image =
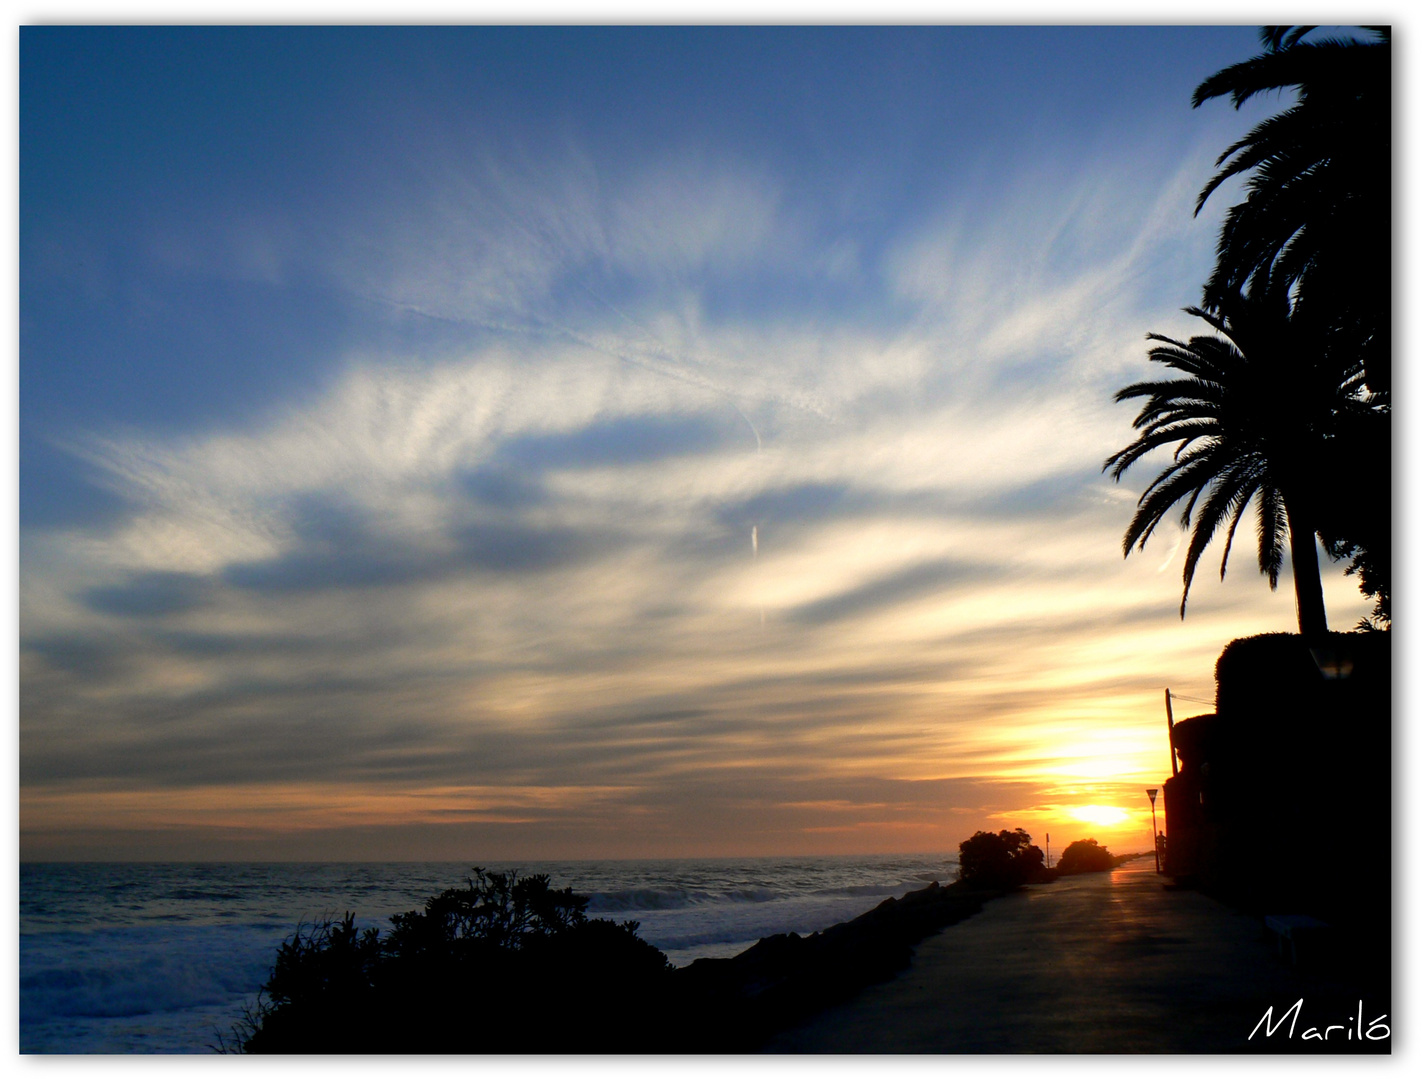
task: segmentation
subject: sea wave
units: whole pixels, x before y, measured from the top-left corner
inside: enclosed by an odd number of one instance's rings
[[[677,888],[668,889],[646,888],[634,888],[607,892],[595,892],[589,895],[588,913],[654,910],[673,910],[685,908],[706,898],[694,895],[692,890]]]
[[[231,902],[245,899],[244,894],[236,892],[189,888],[177,888],[163,894],[159,899],[194,901],[216,901]]]
[[[887,897],[891,895],[901,895],[906,891],[924,887],[927,879],[917,878],[915,880],[901,882],[888,886],[880,884],[874,884],[834,887],[815,890],[809,895],[833,897]],[[928,878],[927,880],[943,880],[940,878]]]
[[[622,912],[678,910],[700,905],[766,903],[786,898],[784,892],[762,886],[738,886],[718,889],[676,887],[666,888],[645,887],[590,893],[587,911],[591,914]]]
[[[130,1017],[241,1001],[244,995],[253,994],[269,974],[282,933],[247,927],[202,927],[197,933],[153,928],[145,932],[99,931],[80,934],[21,935],[20,1005],[22,1027],[59,1017]]]

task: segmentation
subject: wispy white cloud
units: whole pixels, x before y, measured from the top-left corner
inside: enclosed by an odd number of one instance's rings
[[[643,843],[648,809],[670,799],[685,818],[705,784],[750,785],[732,819],[756,802],[791,835],[828,836],[806,806],[834,803],[858,784],[1000,783],[972,813],[1025,813],[1065,797],[1111,798],[1115,779],[1164,767],[1154,703],[1162,683],[1208,685],[1213,657],[1231,636],[1291,626],[1291,601],[1245,573],[1198,583],[1185,624],[1157,554],[1122,561],[1119,544],[1135,493],[1098,476],[1102,458],[1129,436],[1129,415],[1109,403],[1110,382],[1143,358],[1141,336],[1178,303],[1160,292],[1160,268],[1209,256],[1179,219],[1195,155],[1146,189],[1127,167],[1075,178],[1036,176],[975,217],[947,211],[869,268],[845,240],[815,244],[773,178],[717,161],[666,160],[613,182],[576,159],[549,171],[490,166],[330,254],[329,272],[351,289],[467,327],[466,343],[423,356],[355,355],[324,393],[256,423],[179,437],[137,433],[75,436],[69,443],[131,507],[117,523],[24,536],[22,757],[31,835],[82,825],[54,794],[84,788],[238,790],[242,806],[265,806],[256,789],[310,781],[393,808],[391,789],[509,791],[470,803],[523,824],[596,816],[604,850]],[[880,274],[884,291],[853,312],[764,316],[709,303],[717,279],[747,265],[782,265],[789,250],[811,267]],[[959,821],[898,789],[889,835],[952,847]],[[1112,744],[1110,777],[1078,775],[1094,738]],[[1336,622],[1366,605],[1342,578],[1328,585]],[[310,827],[340,826],[314,799],[294,797]],[[865,844],[865,833],[832,814],[837,844]],[[137,797],[123,812],[138,820],[153,807]]]
[[[614,173],[600,170],[574,146],[536,162],[486,153],[475,161],[450,162],[411,187],[398,212],[361,206],[360,217],[323,244],[325,263],[334,280],[353,291],[441,318],[464,321],[513,320],[516,325],[544,324],[554,295],[604,316],[617,312],[618,291],[694,290],[696,283],[774,264],[792,265],[803,244],[776,182],[762,170],[689,152],[671,153]]]

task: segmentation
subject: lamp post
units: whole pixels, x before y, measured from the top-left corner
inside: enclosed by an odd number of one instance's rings
[[[1161,874],[1160,855],[1159,848],[1157,844],[1157,829],[1156,822],[1155,805],[1158,792],[1157,788],[1145,789],[1150,800],[1152,809],[1152,820],[1153,852],[1155,860],[1156,873]]]

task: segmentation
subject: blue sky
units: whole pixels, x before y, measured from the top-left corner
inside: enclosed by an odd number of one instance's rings
[[[1111,485],[1099,466],[1130,437],[1131,410],[1109,396],[1146,372],[1144,333],[1187,334],[1229,192],[1190,216],[1217,153],[1276,104],[1188,106],[1201,78],[1257,50],[1253,28],[97,29],[25,27],[20,50],[20,561],[22,844],[27,855],[497,857],[952,849],[976,827],[1137,831],[1139,788],[1167,770],[1160,687],[1209,698],[1214,657],[1232,636],[1293,627],[1289,586],[1272,595],[1241,548],[1223,584],[1202,573],[1179,620],[1180,550],[1169,534],[1123,562],[1119,540],[1148,470]],[[1332,626],[1347,628],[1370,607],[1335,567],[1325,585]]]

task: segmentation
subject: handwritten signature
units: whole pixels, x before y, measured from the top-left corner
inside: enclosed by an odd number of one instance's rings
[[[1305,1028],[1300,1037],[1302,1041],[1329,1041],[1332,1032],[1344,1032],[1344,1036],[1335,1036],[1335,1041],[1381,1041],[1390,1038],[1391,1030],[1387,1022],[1388,1014],[1384,1013],[1365,1025],[1364,1020],[1365,1013],[1364,1004],[1360,999],[1356,1015],[1349,1017],[1347,1024],[1335,1023],[1323,1027],[1313,1026]],[[1269,1006],[1246,1040],[1251,1041],[1264,1027],[1264,1038],[1271,1038],[1282,1028],[1288,1017],[1289,1027],[1285,1039],[1293,1039],[1302,1016],[1305,998],[1301,997],[1275,1020],[1273,1006]]]

